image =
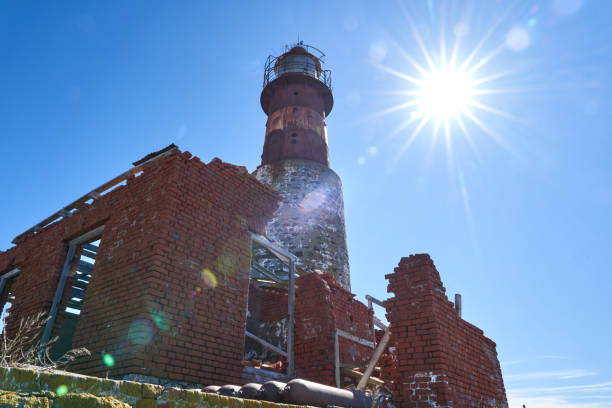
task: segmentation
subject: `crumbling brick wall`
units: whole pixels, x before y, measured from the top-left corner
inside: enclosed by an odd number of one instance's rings
[[[479,407],[493,407],[508,408],[503,380],[494,342],[484,336],[481,330],[462,319],[446,296],[440,276],[428,254],[403,257],[394,273],[386,276],[389,281],[388,291],[395,295],[384,303],[392,334],[390,344],[397,349],[397,364],[393,373],[394,397],[399,407]]]
[[[295,367],[297,376],[322,383],[335,386],[334,339],[335,331],[339,329],[358,337],[373,342],[374,338],[374,331],[372,325],[372,311],[364,304],[354,299],[354,295],[338,284],[333,276],[328,274],[309,273],[302,276],[296,281],[295,315]],[[340,362],[357,366],[362,366],[368,362],[372,352],[372,348],[353,342],[344,338],[340,338]]]
[[[128,177],[127,183],[98,198],[91,205],[83,204],[73,214],[45,227],[42,231],[21,236],[14,247],[0,254],[0,273],[15,267],[21,269],[13,287],[16,298],[7,327],[10,333],[21,317],[49,309],[66,255],[68,241],[104,224],[100,246],[72,346],[85,346],[92,352],[92,358],[79,360],[70,369],[88,374],[118,376],[136,374],[197,383],[230,383],[240,379],[250,261],[250,230],[261,233],[277,207],[278,195],[269,187],[259,182],[243,168],[224,163],[217,158],[207,165],[189,154],[174,150],[171,154],[146,167],[140,175]],[[102,353],[111,354],[116,362],[112,367],[103,365]]]
[[[288,292],[286,288],[264,288],[251,283],[249,290],[249,312],[252,318],[259,322],[272,322],[280,320],[288,316]]]

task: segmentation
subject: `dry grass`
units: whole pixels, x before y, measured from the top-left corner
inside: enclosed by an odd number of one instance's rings
[[[41,336],[45,326],[49,319],[46,312],[40,312],[36,315],[21,319],[18,328],[12,337],[7,337],[6,329],[2,333],[0,356],[0,366],[5,367],[26,367],[33,366],[44,369],[54,369],[67,364],[79,357],[84,356],[89,356],[90,352],[85,348],[78,348],[70,350],[54,361],[50,356],[52,345],[58,340],[58,336],[45,343],[41,343]]]

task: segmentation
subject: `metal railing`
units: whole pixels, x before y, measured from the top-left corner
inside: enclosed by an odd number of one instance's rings
[[[283,68],[281,73],[276,69],[277,65],[277,61],[282,57],[275,57],[270,55],[265,63],[263,86],[264,88],[271,82],[284,75],[293,74],[299,74],[311,77],[318,80],[328,87],[331,92],[332,88],[331,71],[328,70],[316,69],[314,61],[312,65],[299,62],[294,63],[286,61],[282,63]]]

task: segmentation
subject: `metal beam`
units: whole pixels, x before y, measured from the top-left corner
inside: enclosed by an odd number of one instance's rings
[[[288,350],[288,370],[287,374],[292,378],[294,375],[294,319],[295,321],[294,312],[295,288],[295,261],[291,258],[289,265],[288,302],[288,342],[287,346]]]
[[[246,330],[245,331],[245,336],[250,338],[256,341],[266,348],[267,348],[275,352],[284,357],[289,358],[289,354],[285,351],[260,338]]]
[[[269,250],[277,256],[282,261],[287,264],[292,260],[294,261],[297,260],[297,257],[288,251],[276,245],[263,236],[252,232],[252,239],[253,241]]]
[[[375,344],[372,342],[358,337],[352,334],[346,332],[340,329],[336,329],[337,334],[342,337],[346,338],[352,341],[371,348],[375,348]]]
[[[252,263],[251,266],[255,271],[263,275],[269,279],[272,280],[277,283],[282,284],[286,284],[287,282],[273,272],[272,272],[268,270],[264,267],[256,263]]]
[[[340,371],[339,345],[338,331],[336,331],[334,335],[334,353],[335,375],[336,388],[341,388]]]
[[[378,299],[373,297],[369,295],[367,295],[365,296],[368,301],[368,304],[369,308],[372,308],[372,303],[376,304],[382,307],[385,307],[383,301],[378,300]]]

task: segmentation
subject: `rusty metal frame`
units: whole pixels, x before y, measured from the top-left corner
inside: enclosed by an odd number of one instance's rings
[[[339,337],[343,337],[347,339],[360,344],[371,348],[375,348],[375,344],[371,341],[367,340],[346,332],[340,329],[336,329],[334,335],[334,352],[335,374],[336,387],[341,388],[340,375],[340,370],[341,362],[340,364],[339,341]]]
[[[255,233],[251,233],[252,242],[254,242],[270,251],[274,255],[289,267],[288,298],[288,329],[287,350],[286,352],[272,345],[264,340],[245,330],[245,336],[250,338],[258,342],[263,346],[287,358],[288,363],[287,376],[294,377],[294,332],[295,320],[294,313],[295,291],[295,283],[296,265],[297,257],[283,248],[273,243],[263,236]]]

